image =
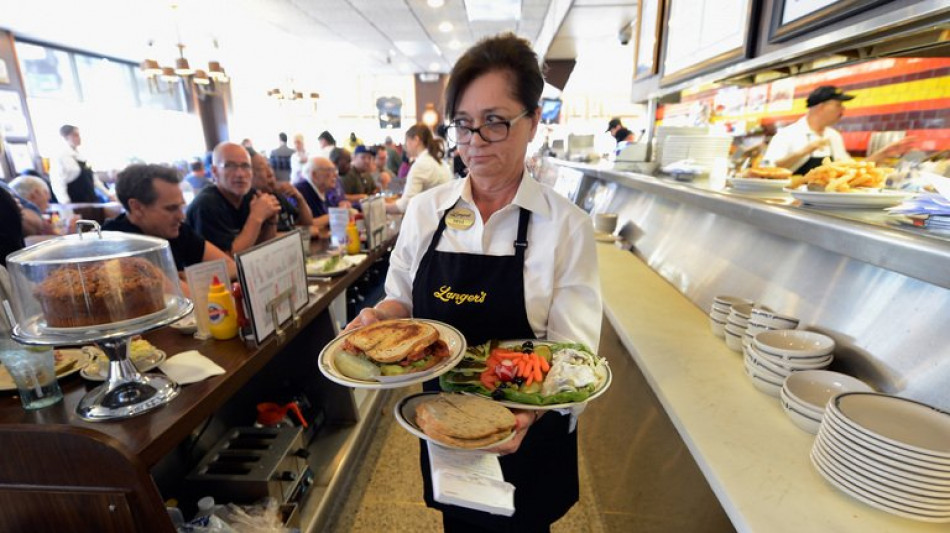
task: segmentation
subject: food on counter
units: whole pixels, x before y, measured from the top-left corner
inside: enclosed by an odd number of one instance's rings
[[[516,419],[509,409],[492,401],[479,397],[444,393],[436,395],[431,399],[417,405],[415,416],[416,423],[423,432],[434,440],[451,446],[470,449],[486,447],[503,440],[509,436],[515,428]]]
[[[357,330],[349,334],[342,344],[342,350],[334,356],[334,362],[340,372],[351,378],[366,380],[380,375],[389,376],[399,375],[427,370],[449,355],[448,345],[440,338],[438,330],[433,326],[422,321],[397,319],[381,321]],[[367,365],[375,367],[375,371]]]
[[[779,180],[791,178],[792,174],[791,170],[781,167],[750,167],[743,172],[741,177],[746,178],[771,179]]]
[[[493,345],[494,342],[469,348],[462,362],[451,371],[439,378],[443,390],[473,392],[496,399],[531,405],[546,405],[582,402],[605,385],[608,375],[606,360],[594,354],[585,345],[573,343],[549,343],[542,341],[526,341],[522,343]]]
[[[871,188],[878,189],[884,187],[886,178],[894,169],[876,166],[875,162],[859,162],[855,161],[837,162],[831,162],[830,158],[825,158],[821,166],[814,168],[803,176],[792,176],[791,188],[796,188],[802,185],[807,185],[808,190],[830,192],[850,192],[858,188],[865,189]]]
[[[34,290],[34,294],[39,302],[48,326],[53,327],[80,327],[98,325],[136,318],[158,312],[165,308],[163,285],[165,277],[162,271],[148,260],[134,257],[129,257],[95,262],[71,264],[54,269]]]
[[[148,341],[136,335],[129,341],[129,360],[141,371],[149,370],[165,357],[164,353]],[[105,353],[97,346],[88,346],[81,349],[91,357],[91,361],[83,370],[85,375],[97,376],[104,379],[108,373],[109,360]]]

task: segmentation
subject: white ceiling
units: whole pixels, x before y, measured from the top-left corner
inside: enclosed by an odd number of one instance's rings
[[[169,65],[175,57],[178,40],[186,45],[185,55],[198,69],[210,59],[220,60],[232,75],[267,77],[276,85],[291,79],[318,86],[330,79],[355,73],[402,74],[437,71],[446,73],[462,51],[482,37],[510,30],[549,50],[548,58],[584,58],[585,54],[600,63],[608,46],[619,50],[617,35],[619,28],[636,17],[636,1],[602,0],[513,0],[520,5],[520,18],[493,22],[468,20],[465,5],[485,2],[497,13],[501,0],[445,0],[443,7],[430,8],[425,0],[177,0],[176,10],[169,0],[0,0],[0,26],[21,37],[136,62],[149,56]],[[450,31],[439,30],[444,21],[453,25]]]

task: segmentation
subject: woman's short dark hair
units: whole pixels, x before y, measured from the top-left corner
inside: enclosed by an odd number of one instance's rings
[[[461,95],[474,80],[488,72],[499,71],[507,73],[512,82],[512,95],[531,114],[538,108],[544,83],[538,59],[529,42],[509,32],[496,36],[485,38],[467,50],[455,64],[450,74],[445,93],[446,107],[446,116],[450,119],[454,118]]]
[[[441,161],[445,154],[443,140],[435,138],[430,128],[425,123],[417,123],[406,130],[406,138],[412,137],[417,138],[422,143],[433,158],[437,161]]]
[[[147,206],[153,204],[157,199],[157,194],[153,185],[153,179],[159,179],[175,185],[179,184],[179,176],[175,169],[161,165],[149,164],[134,164],[127,167],[118,174],[116,181],[116,196],[127,212],[130,208],[129,199],[135,199]]]
[[[61,126],[59,130],[60,136],[64,138],[70,135],[79,128],[72,125],[67,124],[62,126]]]

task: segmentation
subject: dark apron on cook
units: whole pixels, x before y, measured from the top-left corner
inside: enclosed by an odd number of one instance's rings
[[[492,339],[530,339],[535,337],[527,317],[524,290],[524,256],[528,243],[526,238],[531,212],[521,208],[513,256],[497,256],[436,251],[436,247],[446,227],[444,214],[413,280],[413,316],[446,322],[457,328],[464,334],[469,345],[477,345]],[[568,431],[570,417],[549,412],[531,426],[517,453],[499,457],[505,480],[515,486],[515,514],[509,518],[435,502],[432,493],[428,454],[424,442],[421,448],[421,465],[427,506],[491,531],[527,531],[551,524],[565,514],[578,501],[577,433]],[[445,300],[447,291],[479,297],[461,304]],[[436,379],[424,384],[425,390],[440,390]]]
[[[99,203],[99,199],[95,191],[95,185],[93,172],[90,166],[85,161],[76,160],[80,168],[80,173],[78,177],[66,185],[70,203]]]
[[[823,157],[810,157],[803,165],[793,171],[793,174],[804,175],[811,170],[818,167],[822,165]]]

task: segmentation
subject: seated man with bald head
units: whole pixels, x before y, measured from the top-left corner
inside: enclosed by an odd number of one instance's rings
[[[277,199],[271,194],[255,190],[252,186],[252,168],[250,156],[247,150],[238,143],[224,142],[215,147],[212,157],[212,174],[215,184],[201,189],[187,209],[186,220],[198,233],[224,251],[232,255],[276,236],[277,217],[280,211],[280,205]]]
[[[116,194],[126,212],[102,225],[104,230],[134,233],[161,238],[168,241],[178,271],[182,273],[186,267],[205,261],[225,259],[230,277],[236,277],[235,263],[223,251],[197,234],[185,221],[183,209],[185,205],[183,194],[180,188],[178,175],[174,169],[158,165],[133,164],[119,173],[116,182]],[[183,289],[187,292],[187,287],[183,285]]]

